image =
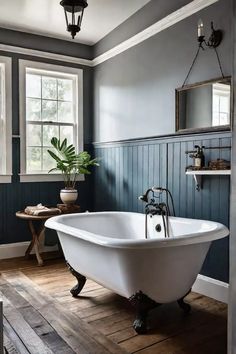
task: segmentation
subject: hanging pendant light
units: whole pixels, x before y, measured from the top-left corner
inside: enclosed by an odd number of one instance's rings
[[[76,35],[80,30],[83,17],[84,9],[88,6],[87,1],[88,0],[62,0],[61,2],[60,0],[60,4],[64,9],[65,14],[67,29],[67,31],[71,33],[72,38],[74,39]]]

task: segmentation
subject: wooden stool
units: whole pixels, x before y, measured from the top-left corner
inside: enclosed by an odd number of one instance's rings
[[[33,248],[34,248],[39,266],[43,266],[43,260],[41,257],[39,250],[39,242],[42,237],[43,236],[45,231],[45,227],[44,225],[46,220],[56,215],[39,216],[35,216],[26,214],[24,211],[18,211],[17,213],[16,211],[16,216],[21,219],[28,221],[29,228],[32,236],[32,240],[25,253],[25,257],[29,257],[30,254]],[[38,231],[36,233],[34,222],[39,222],[40,224]]]

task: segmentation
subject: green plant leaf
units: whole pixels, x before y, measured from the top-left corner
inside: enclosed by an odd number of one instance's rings
[[[65,185],[69,187],[74,186],[76,179],[79,174],[90,174],[90,168],[93,166],[99,166],[98,159],[92,159],[90,154],[86,151],[82,151],[77,154],[75,148],[72,144],[67,145],[67,139],[64,139],[61,143],[58,138],[54,137],[51,139],[51,143],[56,152],[56,153],[50,150],[47,150],[50,155],[56,162],[56,167],[51,169],[49,173],[53,171],[58,170],[63,174]]]

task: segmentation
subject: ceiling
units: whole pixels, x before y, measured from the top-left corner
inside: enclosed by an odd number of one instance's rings
[[[0,0],[0,27],[52,37],[68,40],[72,40],[69,33],[66,31],[65,24],[64,10],[59,4],[60,0]],[[91,45],[97,42],[119,25],[151,0],[88,0],[88,6],[85,10],[81,31],[77,36],[75,41]]]

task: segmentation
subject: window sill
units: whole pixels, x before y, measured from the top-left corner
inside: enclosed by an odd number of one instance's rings
[[[0,175],[0,181],[1,185],[3,183],[8,183],[8,184],[12,182],[12,175]]]
[[[30,183],[41,182],[62,182],[64,181],[62,175],[60,174],[20,174],[20,182],[25,183],[32,182]],[[84,175],[79,175],[77,179],[77,181],[84,181],[85,179]]]

